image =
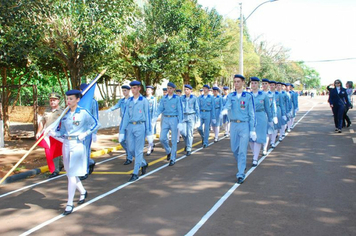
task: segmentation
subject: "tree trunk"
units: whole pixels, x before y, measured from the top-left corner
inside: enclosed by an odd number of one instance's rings
[[[0,69],[2,71],[0,71],[2,79],[2,117],[4,125],[4,138],[8,138],[10,137],[9,128],[9,122],[8,107],[8,94],[6,86],[7,86],[7,68],[3,67],[1,68]]]
[[[190,79],[189,72],[186,72],[182,74],[183,80],[184,83],[182,84],[190,84]]]

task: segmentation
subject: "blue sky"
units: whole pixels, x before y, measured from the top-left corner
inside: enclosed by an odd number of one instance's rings
[[[304,60],[307,65],[318,71],[321,77],[321,81],[323,85],[331,83],[336,79],[340,79],[345,82],[349,80],[356,82],[356,0],[280,0],[264,4],[253,13],[246,23],[253,40],[257,38],[265,40],[271,44],[279,44],[290,49],[291,60]],[[240,12],[239,2],[242,2],[243,12],[245,18],[260,4],[265,0],[197,0],[203,7],[214,8],[222,15],[234,19],[238,19]],[[352,60],[345,60],[325,62],[316,62],[318,61],[344,59],[355,58]]]

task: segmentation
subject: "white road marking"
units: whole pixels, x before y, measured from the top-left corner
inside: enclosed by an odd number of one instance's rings
[[[231,195],[240,185],[240,184],[235,183],[219,200],[201,219],[186,235],[187,236],[193,236],[205,223],[219,208]],[[311,108],[295,123],[294,127],[313,109],[316,105],[315,103],[312,108]],[[246,174],[245,179],[257,168],[252,166]],[[258,165],[273,151],[270,149],[267,154],[268,155],[264,156],[259,160]],[[278,146],[279,142],[275,145]],[[288,134],[290,133],[286,133],[286,137]]]
[[[356,144],[356,138],[352,138],[354,144],[355,142]]]
[[[354,133],[354,130],[352,129],[350,129],[350,133]]]

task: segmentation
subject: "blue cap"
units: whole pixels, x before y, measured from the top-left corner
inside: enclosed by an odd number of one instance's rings
[[[292,85],[290,86],[294,88],[294,84],[290,84]]]
[[[219,88],[218,87],[214,87],[211,89],[219,91]]]
[[[177,89],[176,92],[180,92],[181,94],[182,90],[181,89]]]
[[[272,84],[272,83],[275,84],[278,82],[271,80],[269,80],[269,83]]]
[[[192,90],[193,89],[191,85],[187,84],[183,86],[186,88],[188,88]]]
[[[203,85],[203,87],[205,87],[209,89],[210,89],[210,86],[208,85]]]
[[[268,82],[270,81],[266,78],[264,78],[263,77],[262,82]]]
[[[163,88],[163,91],[167,91],[167,88]]]
[[[245,80],[245,77],[239,74],[235,74],[234,77],[235,78],[242,78],[240,79]]]
[[[141,84],[141,82],[137,81],[132,81],[130,84],[131,88],[133,86],[140,86]]]
[[[198,90],[201,92],[204,90],[202,89]]]
[[[150,85],[149,85],[145,87],[147,88],[145,89],[149,88],[154,89],[154,87]]]
[[[168,82],[167,86],[174,88],[176,88],[176,85],[174,83],[170,82]]]
[[[130,86],[126,85],[121,86],[122,89],[125,89],[130,90],[131,89]]]
[[[225,90],[229,90],[229,87],[228,86],[224,86],[223,89]]]
[[[81,96],[81,91],[77,90],[70,90],[65,93],[67,96],[73,95],[77,95],[80,94]]]
[[[260,79],[257,77],[250,77],[250,81],[258,81],[259,83]]]
[[[89,85],[85,83],[84,83],[80,85],[80,90],[83,90],[81,91],[85,90],[85,88]]]

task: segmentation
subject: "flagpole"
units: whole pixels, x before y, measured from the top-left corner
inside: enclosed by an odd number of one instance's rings
[[[25,159],[34,149],[47,135],[49,133],[44,133],[31,148],[27,152],[13,167],[0,181],[0,185],[4,182],[9,175],[22,163]],[[102,75],[104,75],[107,69],[106,67],[105,69],[98,74],[94,80],[90,83],[91,85],[86,88],[82,93],[83,97],[85,94]],[[69,110],[69,106],[66,107],[66,108],[59,118],[57,120],[62,118],[67,112]]]

